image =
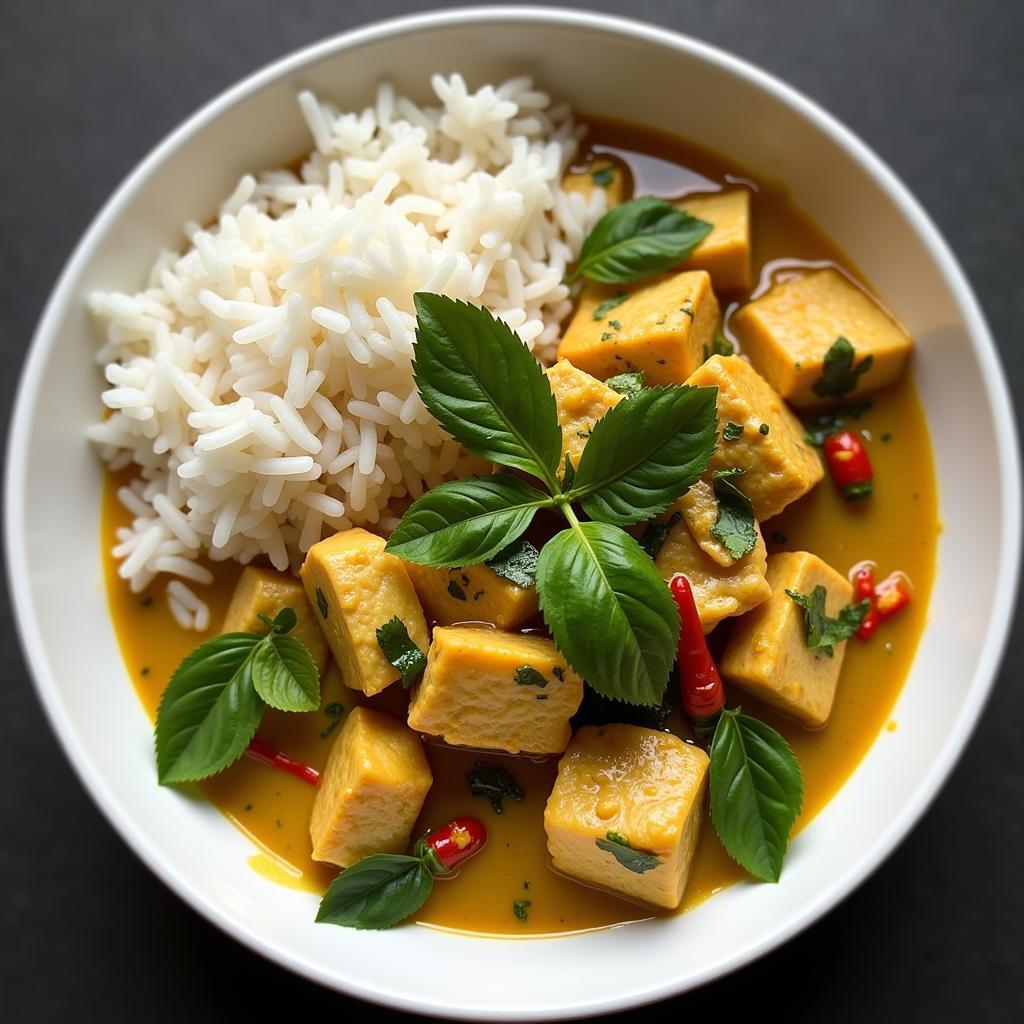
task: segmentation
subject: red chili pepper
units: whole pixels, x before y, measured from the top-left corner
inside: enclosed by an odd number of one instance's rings
[[[712,732],[725,702],[725,692],[717,667],[708,649],[689,581],[683,574],[677,574],[670,580],[670,589],[679,611],[681,627],[677,655],[677,663],[683,708],[694,724],[698,737],[704,738]]]
[[[862,621],[855,635],[862,641],[867,641],[873,636],[881,621],[876,604],[875,587],[875,563],[871,561],[863,561],[854,566],[850,574],[854,592],[855,601],[869,600],[871,604],[870,609]]]
[[[320,780],[320,774],[317,770],[306,764],[290,757],[258,735],[251,740],[246,752],[251,758],[296,776],[312,786],[316,786]]]
[[[873,489],[873,473],[866,447],[860,437],[854,432],[844,431],[829,436],[824,440],[823,450],[834,483],[842,492],[847,501],[863,500],[871,496]]]
[[[487,833],[483,824],[477,819],[469,817],[456,818],[441,828],[430,833],[418,841],[414,853],[425,860],[433,873],[441,875],[450,873],[460,864],[480,851],[487,842]]]
[[[901,572],[895,572],[877,585],[875,590],[877,611],[881,620],[885,620],[898,613],[911,603],[913,595],[911,585],[907,576]]]

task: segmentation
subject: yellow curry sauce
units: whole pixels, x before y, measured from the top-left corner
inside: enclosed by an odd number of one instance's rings
[[[850,505],[827,480],[763,527],[769,551],[808,549],[842,572],[864,558],[876,560],[880,578],[899,568],[913,580],[916,598],[904,613],[885,624],[868,644],[850,639],[830,721],[823,730],[812,732],[744,696],[742,706],[780,731],[794,748],[805,778],[805,801],[797,829],[807,823],[839,789],[886,725],[909,668],[926,617],[939,525],[929,432],[911,377],[870,397],[872,405],[853,426],[869,433],[876,486],[871,501]],[[415,921],[462,930],[513,935],[556,933],[604,926],[650,917],[652,910],[561,877],[548,866],[542,817],[545,802],[554,781],[557,757],[537,760],[453,749],[427,742],[434,783],[416,828],[417,835],[467,813],[482,818],[491,836],[486,851],[461,867],[456,880],[440,882]],[[131,595],[110,554],[116,529],[132,518],[116,499],[116,490],[132,476],[130,470],[108,476],[104,499],[102,540],[112,617],[126,663],[147,713],[153,718],[162,692],[179,661],[218,628],[240,570],[236,564],[210,564],[217,581],[203,592],[215,628],[205,636],[180,629],[168,610],[160,581],[144,595]],[[310,860],[309,821],[315,790],[301,780],[245,758],[199,787],[258,847],[250,866],[275,880],[301,889],[323,890],[337,870]],[[595,153],[615,155],[629,164],[637,192],[671,196],[751,180],[726,160],[669,137],[626,126],[593,121],[590,141]],[[752,208],[755,283],[763,267],[785,273],[787,260],[829,263],[856,277],[856,272],[829,241],[773,186],[757,183]],[[340,719],[323,712],[290,715],[267,710],[259,733],[292,755],[322,770]],[[746,875],[727,856],[706,819],[689,877],[683,911]],[[483,797],[471,797],[465,777],[475,760],[508,765],[526,795],[522,803],[504,802],[504,813],[497,816]],[[322,680],[323,706],[364,702],[402,715],[406,696],[397,685],[370,700],[344,686],[333,669]],[[512,903],[530,899],[529,919],[518,921]],[[726,621],[710,638],[716,651],[730,626]],[[673,718],[669,725],[687,737],[686,725]],[[723,306],[746,295],[723,295]]]

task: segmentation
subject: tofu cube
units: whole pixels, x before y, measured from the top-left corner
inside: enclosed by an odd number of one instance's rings
[[[720,432],[729,422],[743,426],[742,436],[729,442],[720,435],[717,448],[709,463],[709,470],[741,467],[746,474],[733,482],[752,500],[757,520],[763,521],[779,513],[788,505],[808,492],[823,478],[824,470],[818,454],[804,439],[804,428],[774,389],[742,357],[716,355],[699,367],[686,381],[693,386],[718,386],[717,408]]]
[[[581,455],[596,422],[621,401],[623,396],[586,372],[577,368],[564,358],[546,371],[548,381],[556,402],[558,421],[562,436],[562,456],[558,472],[560,479],[563,473],[565,456],[569,456],[573,465],[578,467]]]
[[[819,584],[827,589],[826,614],[833,617],[852,600],[852,588],[848,580],[810,552],[775,553],[768,561],[767,579],[772,591],[772,598],[740,619],[733,628],[720,663],[721,673],[729,683],[750,693],[813,728],[824,726],[829,718],[844,657],[846,642],[836,645],[831,659],[807,647],[805,612],[787,593],[787,589],[807,595]]]
[[[697,542],[685,518],[671,527],[655,560],[656,568],[666,581],[678,573],[685,575],[690,583],[701,624],[707,634],[724,618],[743,614],[768,600],[773,592],[766,578],[767,552],[760,530],[756,525],[757,539],[754,550],[725,566],[708,555]]]
[[[633,725],[613,724],[581,727],[559,763],[556,781],[546,805],[544,819],[548,847],[554,869],[571,877],[659,907],[674,909],[681,903],[700,828],[709,761],[703,750],[673,735]],[[607,846],[622,850],[621,840],[648,858],[628,858],[624,865]]]
[[[385,540],[360,528],[353,528],[316,543],[310,548],[300,573],[310,605],[317,611],[317,620],[347,685],[372,696],[399,679],[401,675],[385,658],[377,643],[376,630],[397,615],[402,620],[413,643],[425,651],[429,642],[426,620],[403,561],[385,551]]]
[[[403,852],[408,846],[413,828],[433,780],[421,738],[401,722],[385,714],[363,707],[354,707],[348,713],[332,747],[315,797],[310,824],[313,859],[347,867],[370,854]]]
[[[680,270],[705,270],[710,274],[713,286],[719,292],[748,291],[752,285],[750,210],[750,192],[746,189],[736,189],[703,196],[687,196],[676,204],[684,211],[712,225],[712,230],[681,265]]]
[[[434,631],[425,674],[414,690],[410,704],[408,722],[412,729],[442,738],[449,744],[519,753],[551,754],[563,752],[571,736],[569,720],[578,709],[583,695],[583,682],[559,653],[551,639],[473,627],[438,627]]]
[[[458,623],[481,622],[490,624],[500,629],[515,629],[538,614],[539,606],[535,587],[521,587],[500,576],[484,564],[452,569],[442,569],[407,563],[406,568],[426,613],[435,624],[446,626]]]
[[[261,614],[273,619],[285,607],[293,608],[297,616],[297,622],[290,635],[304,644],[309,651],[319,672],[323,673],[329,657],[328,645],[318,625],[313,611],[306,597],[302,583],[291,575],[273,570],[248,566],[242,571],[227,610],[222,629],[222,633],[239,632],[267,633],[269,628],[260,618]]]
[[[561,185],[564,191],[582,194],[589,202],[595,191],[603,191],[605,198],[605,209],[609,209],[622,203],[632,191],[632,179],[628,168],[622,162],[610,157],[595,157],[582,171],[570,171],[565,174]]]
[[[845,337],[854,348],[854,368],[870,355],[871,367],[858,378],[855,390],[842,397],[849,400],[893,382],[901,376],[912,348],[911,338],[864,292],[836,270],[829,268],[795,279],[784,281],[737,311],[730,322],[742,341],[743,350],[757,369],[787,401],[799,407],[814,406],[830,400],[813,392],[814,385],[822,376],[826,354],[838,337]]]
[[[559,358],[567,359],[575,366],[602,380],[622,372],[643,370],[648,386],[683,382],[704,359],[711,348],[719,322],[719,306],[711,286],[710,276],[704,271],[690,271],[661,277],[630,286],[588,284],[559,347]]]

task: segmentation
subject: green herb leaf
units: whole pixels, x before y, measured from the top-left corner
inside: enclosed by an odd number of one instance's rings
[[[528,528],[537,510],[552,505],[553,500],[514,475],[500,472],[491,476],[452,481],[431,488],[410,507],[387,543],[386,550],[409,562],[440,567],[455,567],[476,564],[497,555]]]
[[[155,734],[158,776],[161,785],[204,779],[226,768],[242,755],[256,731],[264,706],[253,686],[250,655],[263,638],[251,633],[229,633],[204,642],[182,661],[165,690],[158,711]]]
[[[637,874],[642,874],[658,866],[660,862],[659,857],[649,853],[635,849],[624,836],[616,832],[609,831],[604,839],[599,838],[594,841],[598,848],[613,855],[620,865]]]
[[[538,477],[554,489],[556,469],[561,455],[561,439],[554,398],[540,364],[519,337],[505,324],[483,309],[439,295],[420,292],[414,296],[417,313],[417,340],[414,366],[416,382],[425,406],[454,439],[478,455],[505,466],[517,468]]]
[[[605,382],[607,387],[628,398],[638,394],[643,390],[646,374],[643,370],[619,374],[609,378]]]
[[[538,548],[522,537],[503,548],[496,556],[486,561],[487,566],[496,574],[521,588],[529,588],[535,586],[537,564],[539,556]]]
[[[834,645],[843,642],[855,633],[870,610],[870,601],[866,599],[856,604],[849,604],[841,609],[837,618],[829,617],[826,612],[827,589],[819,584],[808,594],[802,594],[793,590],[786,589],[786,594],[803,609],[805,617],[807,647],[816,650],[822,656],[830,658],[834,655]]]
[[[572,462],[568,452],[564,459],[564,467],[562,483],[563,492],[570,491],[574,486],[576,475],[576,467]]]
[[[719,332],[716,332],[713,339],[712,350],[713,355],[730,356],[735,354],[735,347],[732,341]]]
[[[854,390],[857,386],[859,378],[870,369],[873,362],[873,355],[868,355],[854,368],[855,352],[854,346],[844,337],[839,336],[825,355],[822,376],[814,383],[812,391],[821,398],[840,398]]]
[[[672,386],[649,388],[609,410],[596,424],[579,463],[571,495],[594,520],[621,525],[637,523],[661,513],[704,473],[716,442],[716,388]]]
[[[251,666],[252,680],[257,693],[267,705],[282,711],[300,712],[317,710],[320,703],[319,675],[311,654],[304,644],[292,637],[283,635],[275,629],[254,649]]]
[[[673,662],[680,627],[678,613],[667,586],[637,542],[617,528],[599,522],[585,522],[556,535],[541,551],[537,581],[541,607],[547,624],[558,647],[572,665],[599,693],[628,703],[658,705],[661,701]]]
[[[519,921],[524,922],[528,919],[528,913],[529,909],[532,905],[532,901],[528,900],[520,900],[513,903],[513,911],[514,915]]]
[[[473,768],[466,776],[472,796],[482,796],[487,798],[496,814],[503,814],[503,799],[521,802],[524,798],[524,793],[509,770],[500,766],[474,763]]]
[[[648,196],[632,200],[613,208],[599,220],[583,244],[577,266],[569,278],[570,282],[581,275],[603,283],[624,283],[669,270],[688,256],[710,232],[712,225],[688,214],[662,199]]]
[[[779,879],[791,829],[802,804],[803,782],[799,764],[791,748],[779,734],[763,722],[735,711],[723,710],[712,741],[710,769],[711,811],[715,829],[730,856],[756,878],[774,883]]]
[[[731,422],[727,422],[722,432],[722,439],[726,442],[732,442],[738,440],[743,434],[744,428],[742,424]]]
[[[423,671],[427,662],[427,655],[411,640],[406,626],[402,620],[396,615],[376,630],[377,643],[385,657],[400,674],[403,687],[407,689]]]
[[[805,429],[804,440],[809,444],[816,447],[822,447],[826,438],[832,434],[838,432],[846,425],[849,418],[858,419],[873,406],[869,401],[849,405],[820,414],[804,422]]]
[[[718,512],[715,524],[711,530],[712,536],[722,544],[736,560],[755,549],[757,537],[753,505],[749,498],[733,484],[730,478],[742,475],[745,471],[738,468],[715,471],[712,475],[714,492],[718,502]]]
[[[548,679],[542,675],[539,671],[529,664],[525,664],[515,669],[515,680],[518,686],[533,686],[541,688],[547,687]]]
[[[321,901],[315,921],[360,929],[384,929],[392,927],[416,912],[428,898],[433,886],[433,875],[423,859],[404,855],[376,854],[365,858],[343,871],[332,883]]]
[[[612,184],[614,180],[614,170],[610,167],[603,167],[591,171],[591,177],[594,183],[601,188],[605,188]]]
[[[681,512],[675,512],[664,524],[652,520],[646,527],[639,540],[640,547],[648,554],[652,561],[656,560],[672,528],[680,522],[683,517]]]
[[[598,321],[607,317],[607,314],[627,300],[629,296],[628,292],[621,291],[599,304],[595,309],[592,316],[593,320]]]

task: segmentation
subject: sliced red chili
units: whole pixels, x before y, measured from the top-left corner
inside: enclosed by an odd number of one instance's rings
[[[320,773],[310,766],[289,756],[263,738],[257,735],[251,740],[246,752],[251,758],[293,775],[316,787],[320,780]]]
[[[854,601],[859,602],[865,600],[869,600],[871,604],[870,610],[863,620],[855,635],[862,641],[867,641],[874,635],[881,621],[876,607],[875,584],[875,563],[871,561],[863,561],[854,566],[850,574],[854,592]]]
[[[847,501],[863,500],[871,496],[873,489],[873,471],[866,447],[860,436],[850,430],[829,435],[824,442],[823,449],[833,482],[843,494]]]
[[[878,584],[875,590],[877,611],[881,620],[886,620],[901,611],[910,604],[913,598],[912,588],[908,578],[903,572],[895,572]]]
[[[699,737],[703,738],[711,733],[725,702],[725,691],[716,665],[708,648],[690,583],[684,575],[676,574],[670,582],[670,589],[679,611],[681,628],[677,652],[677,665],[683,709],[693,722]]]

